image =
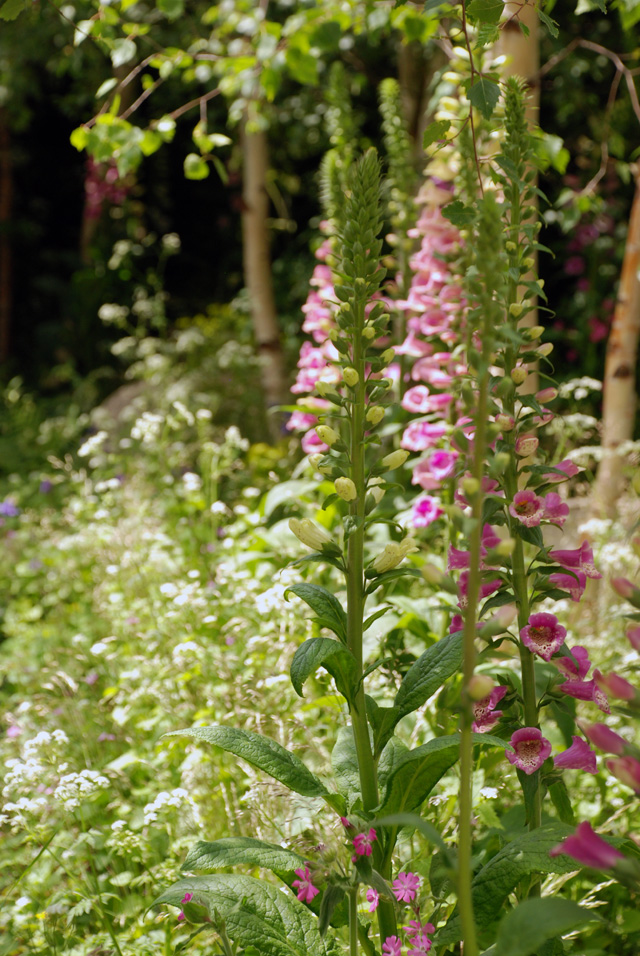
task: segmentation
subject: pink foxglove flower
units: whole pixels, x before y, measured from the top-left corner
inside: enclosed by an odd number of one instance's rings
[[[584,592],[586,585],[586,576],[583,572],[578,570],[572,574],[568,574],[556,573],[549,575],[549,582],[556,587],[569,593],[570,599],[575,602],[579,602]]]
[[[597,869],[609,869],[616,866],[619,860],[624,859],[622,854],[596,834],[589,822],[585,821],[577,827],[576,832],[550,851],[550,856],[554,857],[563,854],[570,856],[585,866]]]
[[[610,729],[607,725],[599,723],[591,724],[579,720],[578,724],[589,740],[594,745],[604,752],[619,756],[623,754],[627,743],[625,739]]]
[[[515,732],[510,740],[515,752],[505,751],[508,761],[529,776],[540,768],[551,753],[551,743],[544,737],[538,728],[524,727]]]
[[[560,625],[556,616],[547,612],[533,613],[529,618],[528,624],[520,630],[520,636],[523,643],[527,648],[548,662],[564,643],[566,635],[566,629]]]
[[[626,700],[633,700],[637,695],[636,687],[616,673],[612,673],[608,675],[602,675],[599,670],[595,670],[593,676],[598,687],[601,691],[609,696],[619,699]]]
[[[429,460],[425,458],[419,461],[414,468],[412,475],[412,483],[420,486],[425,491],[435,490],[441,487],[441,480],[432,472]]]
[[[640,794],[640,763],[634,756],[619,756],[606,760],[606,766],[614,776],[624,784],[634,790],[636,794]]]
[[[562,482],[578,474],[582,469],[575,465],[575,463],[568,459],[566,459],[553,466],[557,471],[546,473],[543,476],[543,480],[548,483],[557,483]]]
[[[387,937],[382,947],[383,956],[401,956],[402,948],[401,940],[396,935]]]
[[[626,636],[629,641],[631,645],[636,651],[640,651],[640,626],[637,626],[630,629],[626,632]]]
[[[544,506],[543,515],[544,519],[549,521],[559,526],[563,525],[569,513],[569,507],[560,497],[557,493],[551,492],[546,495],[544,499]]]
[[[376,829],[370,828],[367,833],[361,833],[356,835],[352,840],[356,856],[371,856],[372,852],[372,844],[377,838]]]
[[[483,733],[489,731],[498,721],[503,714],[502,710],[495,710],[496,706],[500,702],[507,692],[508,688],[505,686],[498,686],[493,689],[489,695],[479,701],[473,703],[472,707],[474,720],[472,726],[473,732]]]
[[[595,702],[600,710],[608,714],[610,710],[606,694],[598,688],[595,680],[586,681],[580,680],[569,680],[560,685],[558,689],[569,696],[579,700]]]
[[[311,902],[320,891],[313,885],[310,871],[307,864],[305,867],[296,869],[295,873],[298,879],[293,881],[292,886],[297,889],[297,899],[303,902]]]
[[[566,769],[579,769],[593,774],[597,773],[596,756],[583,739],[577,736],[572,736],[572,744],[568,749],[554,757],[554,766]]]
[[[602,576],[595,567],[593,552],[589,544],[585,539],[582,543],[579,549],[565,550],[556,549],[549,552],[550,557],[565,568],[582,571],[588,578],[600,579]]]
[[[411,523],[414,528],[424,528],[431,524],[444,514],[443,510],[440,506],[439,500],[429,495],[420,495],[414,503],[411,516]]]
[[[398,902],[410,902],[415,898],[420,885],[420,875],[410,872],[399,873],[397,878],[393,882],[393,892]]]
[[[561,658],[555,658],[554,663],[565,676],[570,679],[576,678],[581,681],[583,681],[591,666],[587,649],[579,644],[569,649],[571,656],[565,656]]]
[[[455,471],[456,462],[458,458],[458,453],[454,450],[448,451],[440,450],[432,453],[429,458],[429,467],[434,477],[442,481],[452,477]]]
[[[509,507],[509,511],[512,516],[516,518],[527,527],[533,527],[539,525],[543,515],[543,501],[530,490],[524,490],[516,493],[512,503]]]
[[[410,451],[423,451],[435,447],[440,440],[447,432],[447,425],[443,423],[411,422],[404,431],[401,441],[401,447]]]
[[[368,910],[370,913],[374,912],[377,908],[379,904],[379,893],[372,887],[368,887],[366,894],[366,898],[369,904],[370,904]]]

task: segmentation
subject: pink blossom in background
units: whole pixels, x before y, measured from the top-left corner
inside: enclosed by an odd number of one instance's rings
[[[563,854],[570,856],[583,865],[597,869],[609,869],[616,866],[619,860],[625,859],[622,854],[596,834],[589,822],[585,821],[578,826],[576,832],[550,851],[550,856],[554,857]]]
[[[472,726],[473,732],[483,733],[489,731],[498,721],[503,716],[503,712],[495,709],[497,705],[507,693],[508,688],[505,686],[498,686],[493,689],[491,694],[479,701],[473,703],[472,707],[474,720]]]
[[[606,766],[613,775],[625,785],[634,790],[635,794],[640,794],[640,763],[634,756],[617,756],[606,761]]]
[[[417,935],[410,940],[410,948],[408,950],[407,956],[427,956],[433,944],[426,934],[421,933]]]
[[[401,447],[411,451],[424,451],[434,447],[447,432],[448,429],[446,424],[438,422],[434,423],[422,422],[411,422],[404,431],[401,443]]]
[[[586,267],[586,263],[584,258],[580,256],[572,256],[567,259],[564,265],[564,270],[567,275],[576,276],[583,274]]]
[[[543,480],[548,483],[557,483],[562,482],[578,474],[582,469],[575,465],[575,463],[568,459],[566,459],[553,466],[556,471],[543,474]]]
[[[441,481],[443,481],[453,476],[455,472],[456,463],[459,456],[455,450],[446,451],[444,450],[435,450],[429,457],[428,461],[432,474]]]
[[[572,657],[565,656],[561,658],[555,658],[554,663],[562,673],[570,679],[577,678],[582,681],[588,672],[591,666],[587,649],[579,645],[569,648]]]
[[[578,721],[580,728],[585,734],[590,741],[594,745],[604,752],[618,756],[622,755],[627,745],[627,743],[625,739],[613,731],[606,724],[591,724],[582,721]]]
[[[448,552],[448,570],[457,570],[468,569],[470,564],[470,552],[455,548],[454,546],[450,546]]]
[[[544,499],[544,507],[543,518],[550,521],[562,527],[569,513],[569,506],[564,502],[556,492],[549,492]]]
[[[601,579],[602,575],[596,570],[592,548],[585,539],[579,549],[565,550],[555,549],[549,550],[549,556],[559,564],[568,569],[583,571],[587,577],[595,579]]]
[[[402,948],[401,940],[396,935],[387,937],[382,947],[383,956],[401,956]]]
[[[370,828],[367,833],[361,833],[356,835],[353,839],[353,845],[355,850],[356,856],[371,856],[372,852],[372,844],[378,838],[375,829]]]
[[[369,887],[366,893],[366,898],[369,904],[370,904],[368,910],[370,913],[374,912],[377,908],[379,904],[379,895],[377,891],[373,888]]]
[[[560,625],[556,616],[546,612],[532,614],[529,618],[528,624],[520,630],[520,636],[523,643],[527,648],[548,662],[564,643],[566,635],[566,629]]]
[[[575,602],[579,602],[584,592],[586,585],[586,575],[580,571],[575,571],[575,575],[556,573],[549,575],[549,583],[558,588],[568,592],[571,600]]]
[[[607,338],[609,334],[609,325],[596,316],[592,316],[588,321],[589,329],[589,340],[592,342],[597,343]]]
[[[605,693],[599,689],[594,679],[588,681],[576,680],[570,680],[560,684],[558,689],[562,692],[578,700],[589,701],[596,703],[600,710],[606,713],[610,713],[610,709],[607,698]]]
[[[13,724],[8,727],[6,732],[6,736],[11,739],[12,738],[16,738],[22,734],[22,729],[17,725]]]
[[[533,527],[539,525],[542,518],[542,510],[543,504],[542,499],[535,495],[534,491],[528,490],[518,491],[514,496],[513,502],[509,507],[509,513],[527,527]]]
[[[329,446],[320,440],[315,431],[315,429],[311,429],[301,438],[301,446],[305,454],[323,453],[329,451]]]
[[[424,528],[431,524],[445,513],[440,505],[439,500],[429,495],[421,495],[414,502],[411,515],[411,523],[414,528]]]
[[[303,868],[299,868],[294,871],[298,879],[292,882],[293,888],[297,888],[297,899],[303,902],[311,902],[319,891],[313,884],[308,864]]]
[[[411,902],[416,896],[417,892],[420,887],[420,879],[419,875],[411,872],[404,872],[398,874],[397,878],[393,881],[393,892],[398,902]]]
[[[551,753],[551,743],[544,737],[538,728],[524,727],[515,732],[512,736],[510,742],[515,752],[505,751],[508,761],[529,776],[539,769]]]
[[[461,573],[458,585],[458,590],[460,598],[458,607],[465,608],[467,605],[468,585],[469,573],[466,569]],[[482,599],[496,592],[502,586],[502,580],[497,578],[487,582],[482,582],[480,586],[479,598]]]
[[[181,902],[182,904],[190,902],[193,898],[193,893],[186,892]],[[180,911],[176,921],[180,922],[185,920],[185,915],[183,911]]]
[[[572,736],[572,745],[566,750],[554,757],[554,766],[566,769],[579,769],[593,774],[597,773],[596,756],[585,741],[578,736]]]
[[[599,670],[595,670],[593,676],[598,687],[601,691],[609,696],[619,699],[626,700],[633,700],[637,694],[636,688],[629,681],[614,673],[604,676]]]
[[[629,641],[631,645],[636,651],[640,651],[640,625],[632,628],[626,632],[626,636]]]
[[[405,932],[410,935],[427,934],[433,934],[435,931],[435,927],[432,923],[428,922],[424,924],[417,920],[411,920],[408,925],[404,928]]]

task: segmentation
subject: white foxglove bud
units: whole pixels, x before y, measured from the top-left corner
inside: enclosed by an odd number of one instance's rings
[[[321,441],[330,446],[334,444],[340,439],[340,435],[332,428],[326,425],[320,425],[316,427],[316,434]]]
[[[403,449],[399,449],[386,456],[381,460],[381,464],[386,470],[390,471],[394,470],[404,464],[409,456],[409,452]]]
[[[528,370],[522,366],[518,366],[513,368],[510,374],[511,380],[517,385],[522,385],[528,376]]]
[[[378,573],[382,573],[396,568],[409,553],[417,550],[414,539],[409,535],[399,543],[391,542],[387,544],[382,552],[372,563],[373,569]]]
[[[377,506],[385,495],[384,482],[382,478],[377,477],[370,480],[367,491],[373,498]]]
[[[373,425],[377,425],[384,418],[385,412],[383,407],[378,405],[373,405],[368,408],[366,415],[366,421]]]
[[[306,546],[314,550],[322,550],[323,545],[332,543],[332,539],[327,531],[309,519],[304,519],[290,518],[288,523],[289,528],[300,541]]]
[[[343,372],[343,379],[347,386],[354,387],[358,384],[359,380],[359,375],[357,371],[350,367],[346,367]]]
[[[357,489],[353,480],[347,477],[340,477],[336,479],[334,484],[335,490],[339,497],[346,501],[354,501],[357,497]]]
[[[493,679],[487,675],[475,674],[471,678],[468,685],[468,694],[472,701],[479,701],[490,695],[495,686]]]

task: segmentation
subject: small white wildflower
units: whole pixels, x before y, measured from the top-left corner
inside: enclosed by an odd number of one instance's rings
[[[79,457],[88,457],[94,454],[102,445],[108,437],[108,433],[105,431],[99,431],[94,435],[87,438],[83,444],[79,448],[77,453]]]

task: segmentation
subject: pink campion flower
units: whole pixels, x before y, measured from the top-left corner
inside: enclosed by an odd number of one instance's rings
[[[349,829],[353,828],[354,824],[349,821],[349,819],[341,815],[340,820],[340,821],[345,828]]]
[[[190,902],[193,898],[193,894],[188,892],[187,891],[181,901],[181,905],[182,904]],[[176,921],[180,922],[185,920],[185,915],[183,911],[180,911]]]
[[[447,432],[447,425],[439,422],[434,423],[422,422],[411,422],[404,431],[401,441],[401,447],[411,451],[424,451],[435,446]]]
[[[372,852],[372,843],[376,841],[377,835],[374,828],[370,828],[367,833],[361,833],[356,835],[352,840],[355,851],[357,857],[362,856],[371,856]]]
[[[585,539],[579,549],[562,550],[558,549],[550,550],[549,555],[552,559],[565,568],[582,571],[588,578],[599,579],[603,577],[597,570],[595,566],[592,548]]]
[[[530,615],[527,625],[520,630],[520,636],[523,643],[527,648],[548,662],[564,643],[566,635],[566,629],[560,625],[556,616],[546,612],[541,612]]]
[[[510,514],[526,526],[531,527],[539,525],[543,515],[543,501],[530,490],[524,490],[516,493],[512,503],[509,507]]]
[[[397,877],[393,882],[393,891],[397,901],[410,903],[415,898],[421,882],[419,875],[412,872],[399,873]]]
[[[383,956],[401,956],[402,948],[401,940],[396,935],[387,937],[382,947]]]
[[[610,772],[625,785],[634,790],[635,794],[640,794],[640,762],[634,757],[629,755],[627,756],[618,756],[607,760],[606,765]]]
[[[583,681],[591,667],[591,663],[589,658],[587,648],[577,645],[569,648],[571,656],[565,656],[561,658],[555,658],[554,663],[565,676],[570,679],[576,678],[580,681]]]
[[[435,932],[435,926],[430,922],[423,924],[417,920],[411,920],[408,925],[404,928],[405,932],[410,935],[427,934],[431,934]]]
[[[578,736],[572,736],[572,744],[568,749],[554,757],[554,766],[566,769],[579,769],[593,774],[597,773],[596,756],[583,739]]]
[[[619,699],[626,700],[633,700],[638,693],[635,687],[625,679],[614,673],[604,676],[599,670],[595,670],[593,676],[598,687],[601,691],[609,696]]]
[[[379,904],[379,893],[372,887],[368,887],[366,894],[366,898],[369,904],[370,904],[368,910],[370,913],[374,912],[377,908]]]
[[[584,592],[586,585],[586,576],[582,571],[577,571],[572,574],[555,573],[550,575],[548,579],[552,585],[568,592],[571,600],[575,602],[579,602]]]
[[[425,933],[418,934],[410,940],[410,947],[407,956],[427,956],[432,946],[432,942]]]
[[[626,632],[626,636],[629,641],[631,645],[636,651],[640,651],[640,625],[630,629]]]
[[[578,680],[569,680],[559,685],[558,689],[569,696],[579,700],[595,702],[600,710],[607,714],[611,713],[606,694],[599,689],[594,679],[588,681]]]
[[[550,492],[545,496],[543,504],[543,518],[559,526],[563,525],[569,513],[569,507],[556,492]]]
[[[415,501],[412,508],[411,521],[412,526],[416,528],[424,528],[431,524],[445,513],[439,504],[439,500],[429,495],[421,495]]]
[[[596,869],[609,869],[615,867],[619,860],[625,859],[623,854],[609,844],[596,834],[588,821],[584,821],[577,828],[576,832],[570,836],[550,851],[550,856],[554,857],[562,854],[570,856],[584,866]]]
[[[553,466],[557,471],[542,474],[543,480],[548,483],[557,483],[562,482],[578,474],[583,469],[575,465],[575,463],[568,459],[566,459]]]
[[[529,776],[539,769],[551,753],[551,743],[544,737],[538,728],[524,727],[515,732],[512,736],[510,742],[515,752],[505,751],[507,758],[511,764],[515,766]]]
[[[306,902],[311,902],[314,898],[320,892],[313,884],[308,864],[303,868],[299,868],[294,871],[298,879],[292,882],[292,886],[297,889],[297,897],[299,901]]]
[[[493,727],[503,715],[503,711],[495,709],[497,705],[507,693],[508,688],[502,685],[494,688],[489,695],[483,698],[479,701],[473,703],[472,707],[474,720],[472,726],[472,731],[480,733],[484,733],[493,728]]]
[[[604,752],[619,756],[623,754],[628,742],[622,737],[610,729],[607,725],[599,723],[593,724],[582,721],[578,721],[578,725],[590,742]]]

